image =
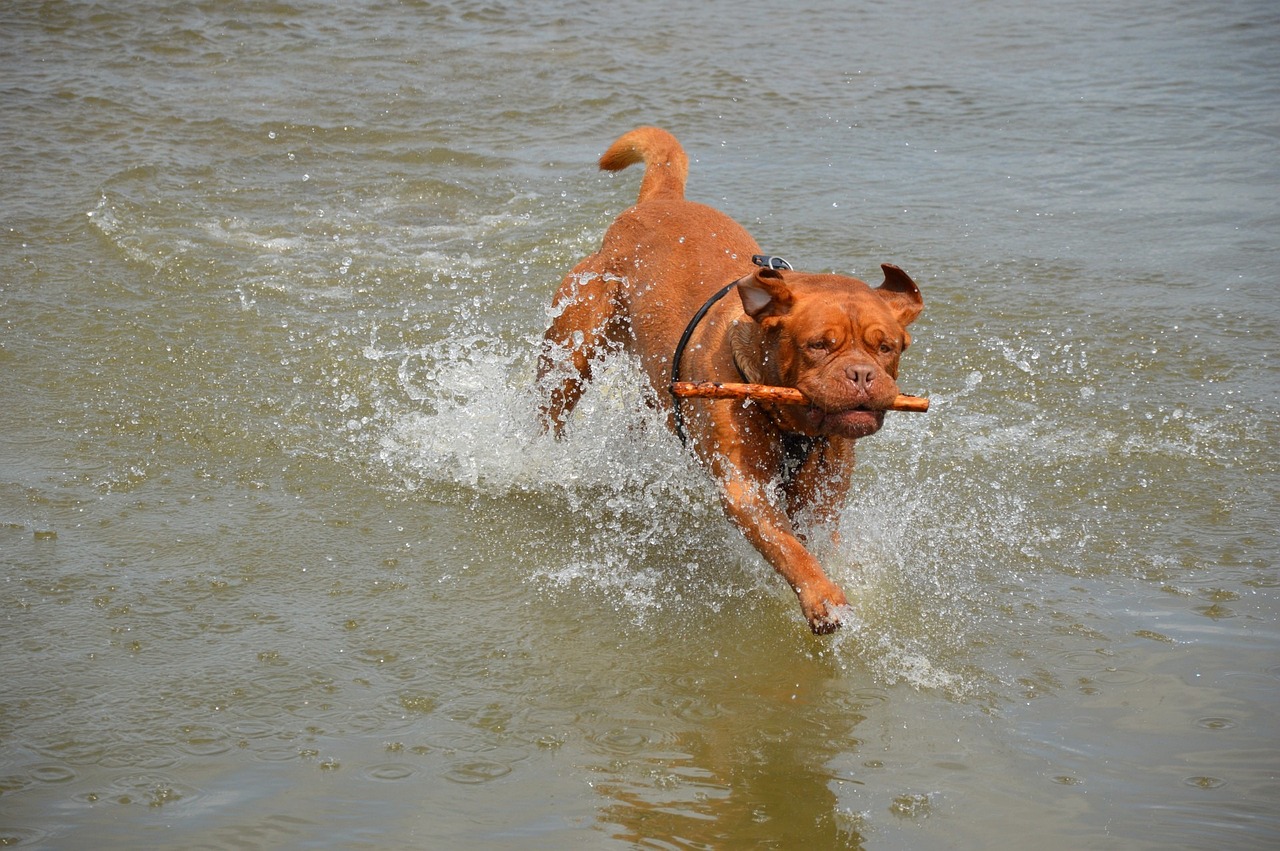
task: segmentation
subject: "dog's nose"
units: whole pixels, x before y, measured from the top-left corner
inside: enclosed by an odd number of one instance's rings
[[[869,390],[874,378],[874,371],[871,367],[863,365],[850,365],[845,368],[845,372],[848,379],[858,388],[864,391]]]

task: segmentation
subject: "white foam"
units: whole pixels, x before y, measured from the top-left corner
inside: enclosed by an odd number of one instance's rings
[[[519,349],[504,348],[477,334],[458,337],[416,350],[365,349],[366,358],[396,362],[400,390],[416,404],[411,412],[389,405],[378,441],[378,456],[402,487],[414,490],[446,485],[495,496],[533,492],[566,505],[579,527],[551,553],[541,551],[527,576],[547,593],[590,597],[615,609],[624,621],[643,626],[656,611],[696,615],[719,610],[726,598],[773,594],[791,606],[791,596],[774,573],[723,517],[714,485],[697,468],[646,401],[638,365],[626,357],[606,357],[594,370],[596,378],[571,418],[565,439],[558,441],[542,434],[536,414],[541,397],[533,379],[532,354],[540,341],[530,339]],[[831,577],[850,592],[845,629],[830,640],[833,651],[853,663],[871,668],[883,681],[958,692],[961,680],[950,657],[961,636],[933,645],[934,635],[917,630],[918,610],[951,606],[952,583],[971,579],[947,572],[926,546],[928,518],[951,513],[915,491],[908,500],[897,490],[858,483],[859,495],[841,526],[844,541],[829,558]],[[949,611],[944,617],[958,626],[964,619]],[[796,606],[795,628],[806,629]]]

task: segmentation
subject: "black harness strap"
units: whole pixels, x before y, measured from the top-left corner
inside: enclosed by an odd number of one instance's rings
[[[712,306],[729,293],[737,284],[736,279],[712,295],[693,316],[687,325],[675,349],[672,362],[671,380],[672,384],[680,380],[680,370],[683,353],[696,328]],[[673,415],[676,433],[682,445],[687,445],[687,439],[682,408],[682,398],[672,391],[673,401]],[[791,265],[783,258],[771,255],[753,255],[752,262],[759,267],[774,269],[792,269]]]

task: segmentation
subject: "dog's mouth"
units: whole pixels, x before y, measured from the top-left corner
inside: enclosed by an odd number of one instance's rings
[[[862,407],[851,408],[838,411],[829,411],[810,405],[805,413],[815,431],[819,434],[852,438],[865,437],[878,431],[883,424],[885,411]]]

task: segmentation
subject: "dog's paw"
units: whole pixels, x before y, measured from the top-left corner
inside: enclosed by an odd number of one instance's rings
[[[809,626],[814,635],[824,635],[832,633],[844,626],[849,609],[847,606],[826,606],[823,612],[815,614],[809,617]]]
[[[852,606],[846,604],[838,606],[828,606],[827,611],[821,622],[810,621],[811,630],[816,635],[825,635],[833,633],[839,630],[849,630],[858,631],[860,625],[857,620]]]
[[[816,635],[830,634],[843,626],[852,613],[844,593],[834,585],[829,585],[816,593],[800,595],[801,606],[812,632]]]

